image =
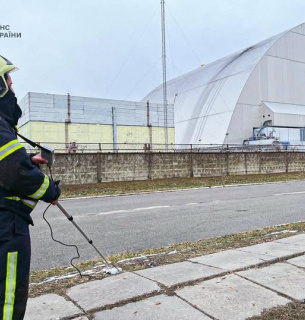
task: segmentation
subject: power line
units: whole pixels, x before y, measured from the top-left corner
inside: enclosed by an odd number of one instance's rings
[[[174,122],[177,124],[177,123],[181,123],[190,121],[194,120],[207,118],[213,116],[218,116],[222,114],[233,112],[235,110],[226,110],[228,111],[224,111],[216,113],[200,116],[196,117],[183,120]]]
[[[133,87],[130,91],[125,97],[124,100],[128,99],[132,92],[138,87],[139,83],[142,83],[143,81],[151,71],[152,70],[154,69],[161,59],[163,57],[159,57],[148,70],[141,78]]]
[[[159,9],[157,7],[154,13],[148,23],[144,29],[144,30],[140,36],[137,40],[129,53],[124,61],[120,67],[119,71],[117,73],[105,91],[105,95],[107,95],[110,89],[113,85],[121,73],[131,56],[138,44],[145,34],[150,26],[152,21]]]
[[[169,6],[166,6],[168,11],[170,14],[175,23],[183,36],[185,40],[191,49],[193,53],[198,61],[199,64],[201,64],[200,58],[199,57],[195,50],[194,50],[192,46],[185,35],[182,29],[179,25],[177,21],[176,20],[168,7]]]

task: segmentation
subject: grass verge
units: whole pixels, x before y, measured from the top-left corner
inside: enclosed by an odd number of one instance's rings
[[[294,303],[289,303],[288,305],[281,307],[276,307],[269,310],[264,311],[260,316],[257,316],[246,319],[249,320],[304,320],[305,318],[305,304],[300,302],[292,302]]]
[[[108,257],[109,260],[114,262],[126,272],[139,270],[143,269],[177,262],[181,262],[191,258],[222,251],[271,241],[278,239],[305,232],[305,222],[294,223],[249,231],[241,233],[228,235],[220,237],[200,240],[200,241],[175,244],[169,246],[133,252],[125,252]],[[90,260],[75,265],[83,272],[93,270],[92,274],[86,275],[81,278],[77,275],[71,267],[61,267],[48,270],[31,271],[30,285],[30,297],[33,297],[48,293],[54,293],[63,294],[69,288],[75,285],[90,281],[107,277],[102,271],[103,266],[102,262],[99,258],[98,260]],[[48,282],[42,282],[53,277],[62,277],[67,275],[68,278],[59,279]],[[69,277],[71,272],[73,272],[74,276]]]
[[[61,186],[62,192],[62,197],[74,197],[91,196],[112,195],[155,191],[166,190],[184,189],[191,188],[210,187],[222,185],[257,183],[275,182],[279,182],[295,180],[305,180],[305,173],[280,173],[278,174],[250,175],[240,175],[232,176],[214,177],[192,178],[183,178],[161,179],[137,181],[112,182],[91,184],[73,185],[65,185]]]

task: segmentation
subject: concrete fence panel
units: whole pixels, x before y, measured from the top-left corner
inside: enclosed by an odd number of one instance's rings
[[[305,153],[297,152],[236,152],[194,153],[196,152],[166,153],[105,153],[57,154],[55,164],[53,170],[55,178],[61,180],[63,184],[79,184],[118,181],[124,181],[173,178],[222,176],[229,175],[260,174],[294,172],[300,172],[304,171],[305,165]],[[46,167],[44,166],[42,171],[47,172]]]

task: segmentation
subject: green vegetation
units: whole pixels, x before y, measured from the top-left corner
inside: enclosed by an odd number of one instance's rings
[[[278,174],[250,175],[227,176],[219,177],[186,178],[158,179],[154,180],[111,182],[91,184],[73,185],[62,185],[62,197],[71,197],[92,196],[111,195],[156,191],[165,190],[170,190],[192,188],[210,187],[228,185],[239,184],[258,183],[277,182],[282,181],[301,180],[305,180],[305,173],[289,173],[285,174],[282,173]]]

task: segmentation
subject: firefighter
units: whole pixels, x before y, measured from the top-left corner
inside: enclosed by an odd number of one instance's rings
[[[13,90],[10,72],[16,70],[15,65],[0,55],[0,319],[7,320],[18,320],[24,318],[28,294],[31,248],[29,230],[29,224],[34,225],[30,214],[39,200],[56,204],[60,194],[60,190],[57,184],[55,183],[39,170],[39,163],[46,163],[40,154],[30,157],[17,139],[16,133],[17,123],[22,114]]]

